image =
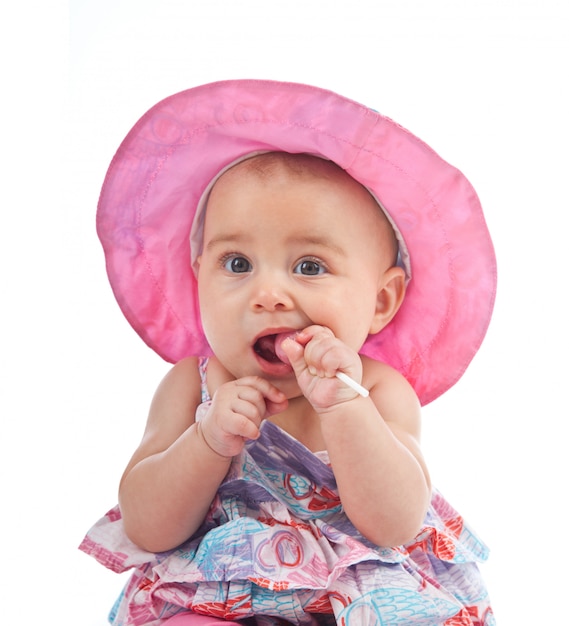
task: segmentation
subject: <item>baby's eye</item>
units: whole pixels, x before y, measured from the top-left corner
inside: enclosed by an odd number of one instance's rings
[[[313,276],[320,275],[326,272],[326,268],[318,261],[314,259],[303,259],[296,265],[294,269],[294,273],[296,273],[308,276]]]
[[[245,273],[251,271],[252,267],[250,263],[244,256],[231,256],[223,260],[223,265],[224,269],[232,273]]]

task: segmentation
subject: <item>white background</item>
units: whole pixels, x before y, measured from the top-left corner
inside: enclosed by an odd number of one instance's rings
[[[91,524],[115,503],[119,476],[141,435],[151,395],[168,367],[141,342],[123,319],[108,286],[94,222],[98,193],[112,155],[137,118],[164,96],[202,83],[227,78],[266,78],[305,82],[328,88],[378,109],[414,132],[467,175],[481,196],[499,262],[499,292],[493,321],[485,343],[460,383],[424,411],[424,449],[436,484],[492,547],[491,560],[483,568],[500,625],[567,623],[564,504],[567,494],[567,233],[569,24],[562,0],[387,0],[227,0],[73,0],[66,3],[16,3],[2,19],[2,209],[0,222],[2,358],[1,364],[2,596],[1,623],[103,626],[108,609],[125,581],[75,549]]]

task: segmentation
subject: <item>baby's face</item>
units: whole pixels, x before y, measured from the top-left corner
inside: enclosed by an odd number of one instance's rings
[[[266,351],[271,344],[269,337],[281,332],[299,330],[313,324],[326,326],[348,345],[358,352],[370,332],[377,332],[375,317],[378,289],[385,271],[393,265],[395,246],[391,229],[377,204],[365,189],[332,164],[323,163],[299,172],[277,163],[269,172],[260,173],[245,161],[222,176],[212,190],[205,215],[203,252],[199,260],[198,284],[201,315],[205,334],[215,355],[236,378],[254,374],[270,379],[286,393],[295,394],[296,384],[291,368]]]

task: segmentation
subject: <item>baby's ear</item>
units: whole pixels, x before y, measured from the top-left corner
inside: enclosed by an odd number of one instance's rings
[[[390,267],[383,275],[378,286],[375,315],[370,328],[369,334],[375,334],[381,331],[391,320],[395,316],[403,301],[406,289],[406,279],[404,270],[400,267]]]

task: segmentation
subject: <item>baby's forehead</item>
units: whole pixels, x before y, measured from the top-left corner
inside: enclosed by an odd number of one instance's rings
[[[352,221],[355,206],[365,206],[365,213],[373,216],[373,231],[378,232],[382,245],[387,244],[392,248],[395,262],[405,268],[406,276],[410,278],[410,270],[406,246],[393,221],[373,193],[333,161],[314,155],[305,153],[263,152],[245,157],[230,165],[216,176],[202,196],[194,220],[190,237],[192,264],[195,271],[197,259],[203,249],[204,226],[211,209],[214,198],[220,193],[227,199],[226,194],[239,193],[241,181],[244,186],[259,183],[261,187],[282,184],[288,185],[297,182],[300,186],[315,181],[319,184],[330,185],[327,191],[341,190],[341,194],[352,196],[346,205],[346,218]],[[378,225],[379,231],[374,226]]]
[[[310,219],[303,223],[306,228],[313,228],[344,229],[348,232],[352,232],[351,224],[360,223],[366,232],[374,233],[380,247],[393,250],[394,255],[397,251],[396,237],[391,223],[382,208],[370,191],[332,161],[308,154],[295,154],[274,152],[256,155],[238,163],[224,172],[212,187],[205,214],[205,220],[210,224],[218,219],[218,213],[215,218],[211,214],[216,212],[218,193],[224,196],[220,206],[227,208],[228,199],[235,194],[241,194],[242,190],[261,189],[270,190],[269,193],[286,194],[298,183],[301,201],[315,193],[325,198],[319,207],[325,206],[329,215],[323,214],[321,210],[311,212]],[[264,209],[262,204],[254,205],[258,213],[254,219],[263,221]],[[337,199],[328,204],[332,196]],[[272,217],[273,210],[266,217]]]
[[[293,186],[311,185],[315,183],[322,193],[339,193],[344,197],[349,197],[349,206],[367,205],[382,222],[386,217],[383,209],[376,199],[365,186],[360,183],[334,162],[317,156],[302,153],[296,154],[281,152],[269,152],[252,156],[237,163],[221,173],[211,186],[206,204],[207,207],[212,196],[216,196],[220,189],[225,193],[239,193],[242,188],[252,184],[264,188],[284,186],[289,189]]]
[[[356,181],[334,162],[313,155],[302,153],[295,154],[283,152],[267,152],[269,153],[258,154],[237,163],[220,176],[219,180],[241,176],[253,175],[262,180],[268,181],[284,174],[301,179],[305,178],[348,179],[359,185]]]

